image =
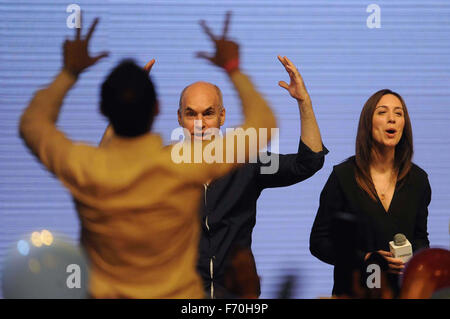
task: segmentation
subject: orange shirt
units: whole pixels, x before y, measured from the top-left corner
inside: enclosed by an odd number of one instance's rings
[[[67,138],[55,125],[64,96],[77,80],[63,70],[47,88],[38,91],[21,118],[20,132],[27,145],[44,165],[58,178],[74,197],[81,222],[81,242],[87,253],[91,264],[90,292],[93,297],[102,298],[204,298],[201,280],[196,271],[199,228],[198,206],[204,183],[208,180],[223,176],[237,164],[206,163],[194,164],[176,164],[171,158],[171,147],[163,147],[160,136],[149,133],[133,138],[123,138],[113,134],[99,147],[74,142]],[[274,115],[265,101],[256,91],[246,76],[239,72],[234,72],[230,77],[241,97],[246,121],[242,127],[269,128],[276,127]]]

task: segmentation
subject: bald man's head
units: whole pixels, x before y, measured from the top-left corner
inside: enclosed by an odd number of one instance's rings
[[[224,124],[225,116],[225,110],[223,106],[222,94],[220,90],[216,85],[206,82],[196,82],[186,87],[182,92],[180,97],[178,113],[178,120],[180,125],[188,130],[194,138],[194,121],[197,120],[201,123],[201,128],[198,126],[197,130],[203,132],[209,128],[219,128]]]
[[[204,91],[210,91],[210,92],[214,91],[218,99],[220,107],[223,107],[223,100],[222,93],[219,87],[209,82],[199,81],[191,84],[185,87],[181,93],[179,101],[179,110],[181,110],[183,105],[183,101],[184,97],[187,92],[188,91],[192,91],[196,92],[197,90]],[[196,93],[192,93],[190,94],[194,94]]]

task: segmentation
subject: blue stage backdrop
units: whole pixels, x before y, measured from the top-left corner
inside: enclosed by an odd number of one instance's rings
[[[289,78],[276,57],[279,53],[288,57],[299,67],[310,93],[325,145],[330,150],[322,170],[305,182],[286,188],[265,190],[258,203],[258,215],[252,244],[262,285],[262,298],[275,298],[285,275],[295,275],[297,279],[293,298],[313,298],[330,295],[332,286],[332,267],[317,260],[309,253],[309,235],[318,206],[320,192],[334,165],[354,154],[354,145],[359,114],[366,99],[378,89],[391,88],[404,96],[412,119],[415,148],[414,162],[428,172],[433,193],[429,213],[429,236],[432,246],[449,248],[450,166],[450,3],[444,0],[416,1],[298,1],[237,0],[217,1],[189,0],[130,1],[100,0],[67,1],[5,0],[0,3],[1,38],[0,43],[0,263],[4,259],[7,248],[24,234],[36,230],[47,229],[67,234],[76,240],[79,235],[79,224],[71,197],[58,181],[47,172],[25,148],[18,136],[18,116],[30,100],[34,91],[48,83],[61,67],[62,43],[65,37],[75,33],[67,27],[67,7],[74,2],[84,10],[83,22],[87,27],[97,15],[101,19],[91,45],[91,52],[110,51],[111,56],[85,72],[67,98],[58,124],[72,139],[98,144],[107,123],[98,112],[100,85],[108,71],[123,58],[132,57],[142,65],[152,58],[157,58],[151,74],[156,83],[161,105],[161,113],[154,128],[169,144],[171,131],[178,126],[176,115],[180,91],[188,84],[198,80],[210,81],[222,88],[227,112],[226,127],[237,126],[241,120],[239,101],[224,73],[193,55],[197,51],[212,51],[212,45],[197,23],[201,19],[207,20],[215,32],[221,32],[225,11],[233,10],[229,35],[241,44],[242,67],[275,109],[280,129],[280,153],[296,152],[300,133],[297,103],[276,83]],[[373,3],[380,9],[379,19],[372,20]]]

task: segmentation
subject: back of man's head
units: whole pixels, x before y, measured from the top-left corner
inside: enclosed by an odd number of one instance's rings
[[[106,116],[113,127],[116,134],[125,137],[135,137],[147,133],[150,129],[155,115],[157,111],[156,93],[152,82],[147,73],[132,60],[124,60],[116,67],[112,71],[103,83],[101,91],[101,113]]]

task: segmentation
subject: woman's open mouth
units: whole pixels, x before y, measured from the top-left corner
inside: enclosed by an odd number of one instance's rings
[[[386,131],[385,129],[386,135],[390,138],[396,137],[395,136],[397,132],[397,130],[393,129],[387,129]]]

